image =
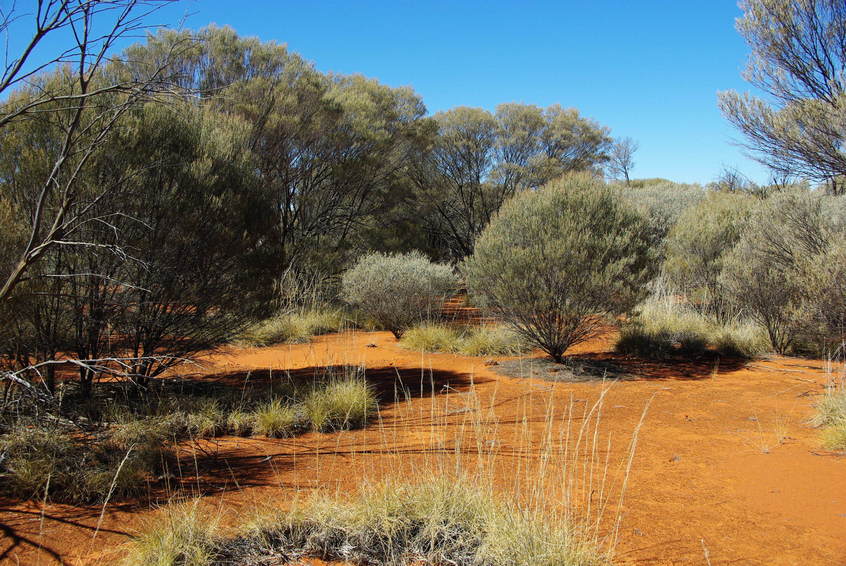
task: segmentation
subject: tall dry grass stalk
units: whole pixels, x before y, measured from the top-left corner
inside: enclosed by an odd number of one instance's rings
[[[619,539],[626,492],[648,403],[625,437],[617,438],[603,428],[606,399],[613,385],[597,382],[595,398],[589,401],[563,394],[557,386],[541,386],[526,380],[526,391],[504,397],[497,383],[481,391],[472,381],[460,389],[437,383],[431,370],[422,369],[418,380],[408,384],[408,375],[397,374],[393,403],[383,404],[366,430],[357,432],[340,431],[303,450],[291,460],[314,472],[319,494],[317,502],[310,484],[285,496],[293,515],[257,501],[255,507],[263,510],[260,518],[253,513],[216,521],[235,525],[232,533],[244,533],[244,525],[263,525],[266,540],[282,524],[309,525],[311,542],[329,532],[337,533],[337,514],[323,513],[328,501],[350,517],[348,540],[362,540],[361,528],[371,535],[403,515],[390,515],[392,507],[411,504],[402,498],[439,484],[468,488],[437,492],[439,497],[465,497],[470,492],[481,495],[478,501],[486,502],[484,550],[504,560],[506,549],[518,545],[534,548],[525,564],[531,564],[532,556],[570,556],[565,564],[603,564],[611,561]],[[404,551],[398,547],[378,563],[395,564]],[[365,508],[379,501],[386,506],[379,514]],[[377,527],[366,522],[370,514],[380,517]],[[219,543],[231,553],[232,536]],[[514,411],[501,412],[504,405],[517,406]],[[287,552],[297,551],[289,539]]]

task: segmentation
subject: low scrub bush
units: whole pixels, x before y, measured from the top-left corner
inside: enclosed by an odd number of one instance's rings
[[[241,336],[238,342],[253,346],[268,346],[281,343],[292,344],[309,342],[313,336],[340,331],[346,325],[346,318],[343,312],[337,309],[321,308],[314,308],[306,310],[291,312],[281,313],[250,327]]]
[[[653,276],[655,256],[648,222],[621,199],[618,192],[592,176],[582,174],[565,177],[538,190],[523,192],[506,203],[477,240],[474,254],[463,264],[470,292],[482,307],[510,324],[533,345],[545,351],[557,362],[562,362],[567,348],[596,336],[610,318],[626,312],[646,295],[645,285]]]
[[[44,424],[16,427],[0,438],[0,491],[15,498],[46,498],[57,502],[80,503],[102,502],[108,496],[121,497],[137,493],[170,455],[169,447],[161,442],[164,427],[121,426],[100,436],[83,436],[77,431]]]
[[[562,521],[547,521],[539,515],[500,503],[488,493],[466,481],[442,479],[418,484],[387,483],[363,488],[357,496],[348,500],[317,496],[291,511],[255,522],[240,534],[227,539],[215,538],[213,530],[199,527],[193,517],[167,535],[168,518],[137,538],[129,549],[126,564],[190,564],[197,566],[216,564],[252,564],[283,563],[306,555],[348,563],[387,566],[404,566],[408,564],[452,564],[498,566],[597,566],[610,564],[610,559],[598,549],[594,540],[581,536],[579,531]],[[199,561],[187,562],[185,557],[199,556]]]
[[[720,278],[720,283],[733,303],[740,306],[766,328],[773,349],[779,353],[806,353],[821,354],[841,340],[846,322],[846,268],[842,263],[846,256],[846,249],[841,245],[846,232],[828,212],[835,198],[812,193],[806,190],[791,190],[777,193],[761,203],[752,216],[738,243],[727,257]]]
[[[524,353],[530,349],[527,343],[518,333],[503,325],[457,327],[440,324],[423,323],[408,330],[400,341],[400,345],[409,349],[431,352],[456,353],[471,356],[509,356]]]
[[[374,392],[361,375],[353,375],[333,379],[312,389],[303,400],[302,406],[305,419],[313,430],[324,432],[357,428],[364,425],[377,406],[377,402]]]
[[[666,238],[666,255],[662,270],[674,288],[681,290],[698,310],[724,319],[731,310],[720,278],[727,256],[739,240],[757,200],[749,195],[718,192],[712,192],[697,204],[684,210]]]
[[[345,273],[342,280],[342,297],[350,304],[360,309],[384,328],[392,332],[397,339],[412,325],[431,318],[440,308],[446,295],[454,291],[459,283],[451,266],[432,263],[421,252],[414,252],[403,254],[391,254],[373,253],[361,257],[354,266]]]

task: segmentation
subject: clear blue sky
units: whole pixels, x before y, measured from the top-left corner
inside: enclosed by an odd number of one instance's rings
[[[584,114],[611,128],[613,136],[630,136],[640,143],[634,173],[635,177],[663,177],[686,182],[712,181],[723,166],[735,166],[756,181],[765,181],[768,173],[733,144],[740,136],[721,116],[716,103],[716,91],[727,89],[750,90],[740,76],[749,50],[733,26],[740,12],[735,0],[687,0],[505,1],[455,0],[451,2],[263,0],[184,0],[155,14],[154,22],[196,28],[212,23],[231,26],[240,34],[283,43],[324,71],[365,74],[393,86],[410,85],[421,95],[431,113],[459,105],[493,108],[499,103],[516,101],[544,106],[555,103],[577,108]]]

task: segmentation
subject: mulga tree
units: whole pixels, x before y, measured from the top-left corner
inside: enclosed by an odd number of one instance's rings
[[[597,335],[613,316],[625,313],[644,296],[646,284],[654,274],[655,257],[647,220],[620,199],[619,194],[593,175],[580,174],[567,176],[536,191],[523,192],[505,204],[477,240],[474,253],[463,265],[470,291],[483,307],[508,322],[523,336],[558,362],[562,362],[568,349]]]
[[[210,27],[195,33],[164,32],[131,49],[132,58],[142,66],[155,65],[177,44],[193,39],[192,48],[183,50],[168,70],[182,77],[181,86],[200,93],[205,104],[243,120],[249,127],[249,144],[260,181],[274,196],[278,227],[277,236],[280,249],[279,270],[296,269],[340,270],[349,251],[359,246],[361,226],[373,225],[372,218],[382,209],[383,198],[400,184],[413,152],[430,131],[423,118],[426,109],[418,96],[409,88],[391,88],[361,76],[325,75],[280,44],[239,37],[232,29]]]
[[[607,129],[593,121],[580,116],[577,110],[554,105],[547,108],[521,104],[502,104],[492,114],[484,109],[460,107],[434,115],[438,130],[435,140],[417,161],[415,180],[429,207],[428,223],[453,259],[460,259],[472,253],[474,241],[505,201],[521,191],[539,186],[568,172],[596,170],[605,162],[611,142]]]

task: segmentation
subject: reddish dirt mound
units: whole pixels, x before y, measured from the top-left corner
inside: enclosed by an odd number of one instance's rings
[[[583,355],[637,367],[643,379],[615,382],[606,396],[600,429],[613,440],[609,456],[613,468],[625,458],[627,441],[649,399],[651,404],[641,433],[625,499],[617,564],[688,564],[835,565],[846,563],[846,458],[820,450],[817,432],[806,423],[827,379],[821,361],[776,358],[744,365],[710,360],[680,364],[647,364],[619,358],[609,352],[610,336],[578,348]],[[203,378],[237,382],[244,379],[285,379],[331,364],[363,364],[385,400],[379,424],[364,430],[275,440],[224,438],[198,446],[184,446],[182,489],[187,494],[202,492],[209,507],[218,510],[224,523],[234,523],[258,507],[289,504],[299,494],[317,489],[352,491],[363,481],[394,475],[412,475],[434,458],[455,454],[471,459],[477,456],[476,446],[456,444],[468,425],[468,413],[479,412],[492,428],[475,433],[498,443],[497,476],[506,485],[537,456],[524,439],[543,435],[546,411],[572,403],[592,404],[603,386],[598,382],[564,383],[505,377],[487,368],[483,359],[441,354],[423,354],[399,348],[389,333],[339,334],[318,338],[311,344],[255,349],[231,349],[209,356]],[[112,564],[121,553],[120,545],[153,514],[146,502],[108,506],[94,539],[101,509],[5,502],[0,510],[0,556],[9,564]]]

